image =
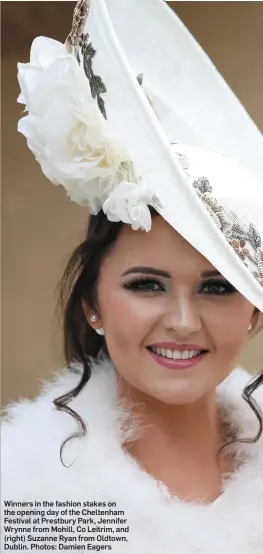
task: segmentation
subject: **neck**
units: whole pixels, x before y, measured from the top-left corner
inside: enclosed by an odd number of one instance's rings
[[[132,443],[125,447],[132,456],[136,458],[149,474],[163,481],[180,496],[189,499],[200,495],[210,501],[216,496],[221,484],[222,474],[216,458],[217,452],[222,443],[222,430],[214,391],[195,402],[188,405],[176,406],[166,404],[135,389],[121,379],[121,396],[132,403],[132,411],[140,416],[142,432],[139,438]]]

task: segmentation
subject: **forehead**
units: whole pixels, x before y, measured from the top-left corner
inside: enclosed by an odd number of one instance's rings
[[[204,271],[214,269],[211,263],[199,252],[195,249],[174,229],[160,216],[156,216],[152,218],[152,227],[149,232],[132,230],[131,225],[124,225],[109,256],[105,261],[102,268],[106,271],[124,271],[130,267],[135,266],[150,266],[161,269],[165,269],[176,274],[189,275],[193,274],[197,276]]]

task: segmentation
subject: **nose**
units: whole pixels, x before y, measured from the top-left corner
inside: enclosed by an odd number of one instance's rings
[[[201,316],[197,307],[193,300],[184,297],[179,299],[178,298],[176,302],[172,302],[169,308],[166,312],[163,317],[163,324],[167,330],[174,330],[179,337],[186,337],[200,331],[202,326]]]

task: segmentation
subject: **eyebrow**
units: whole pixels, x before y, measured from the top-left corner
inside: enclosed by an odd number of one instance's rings
[[[171,278],[171,276],[168,272],[151,267],[143,266],[136,266],[130,268],[123,273],[122,276],[125,276],[132,273],[150,274],[160,276],[166,278]],[[201,275],[202,278],[209,277],[218,276],[222,276],[220,272],[214,269],[215,270],[204,271]]]

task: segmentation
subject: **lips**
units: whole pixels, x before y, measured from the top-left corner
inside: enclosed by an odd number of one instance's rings
[[[166,358],[161,356],[154,352],[149,348],[147,348],[148,352],[157,363],[162,366],[169,369],[177,370],[181,370],[189,368],[195,366],[201,362],[208,353],[208,351],[204,351],[197,355],[192,358],[184,359],[176,359]]]

